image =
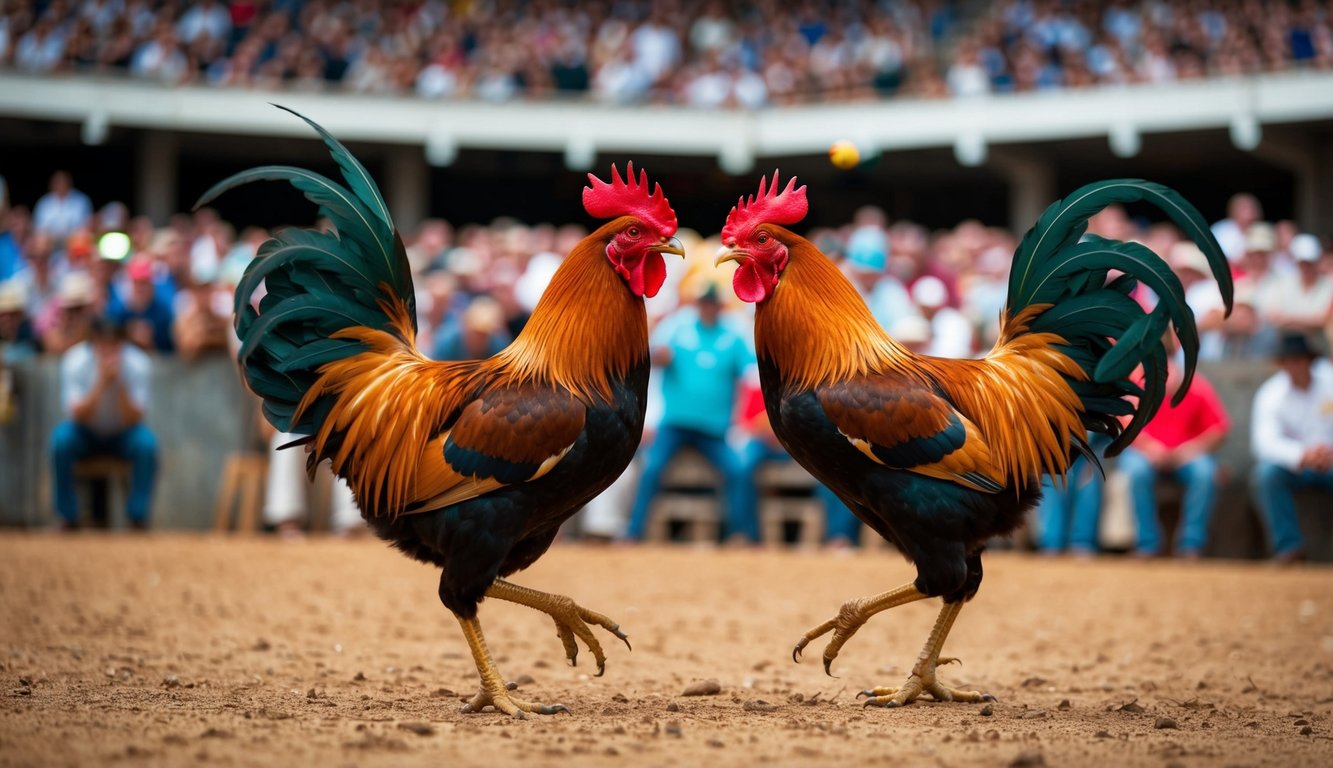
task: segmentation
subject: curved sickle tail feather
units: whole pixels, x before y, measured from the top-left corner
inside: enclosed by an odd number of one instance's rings
[[[264,416],[278,429],[307,436],[297,443],[314,442],[309,465],[328,457],[339,474],[362,453],[374,450],[406,455],[427,439],[423,436],[403,436],[406,440],[368,440],[367,423],[382,415],[359,396],[364,389],[382,388],[381,381],[401,380],[403,371],[436,366],[416,353],[415,301],[410,269],[401,239],[394,228],[382,196],[365,168],[321,126],[288,109],[314,128],[325,142],[346,186],[308,170],[290,166],[264,166],[237,173],[207,190],[196,204],[196,209],[229,190],[256,181],[286,181],[303,193],[334,226],[332,233],[288,227],[263,244],[236,288],[234,324],[241,342],[237,358],[248,386],[263,399]],[[352,484],[367,515],[402,498],[412,479],[372,472]],[[262,284],[266,293],[255,308],[251,298]],[[347,377],[349,370],[365,375]]]
[[[235,187],[259,180],[287,181],[303,193],[335,227],[336,234],[288,227],[263,244],[236,288],[234,324],[242,344],[237,356],[249,387],[263,398],[264,415],[281,431],[312,435],[333,404],[320,399],[301,409],[297,406],[318,377],[320,366],[365,350],[361,341],[335,335],[346,328],[363,327],[392,331],[409,347],[414,343],[416,327],[411,275],[402,243],[393,227],[382,197],[362,165],[341,144],[318,125],[298,114],[321,135],[342,172],[347,188],[313,171],[289,166],[263,166],[238,173],[214,185],[196,202],[196,209]],[[385,312],[384,299],[405,304],[405,314]],[[262,284],[267,291],[256,309],[252,304],[252,295]],[[411,325],[401,328],[404,315]]]
[[[1082,375],[1064,376],[1082,404],[1083,427],[1115,438],[1105,455],[1114,456],[1130,443],[1159,409],[1166,396],[1167,354],[1162,337],[1168,326],[1174,327],[1185,358],[1183,377],[1173,402],[1178,402],[1190,386],[1197,360],[1199,336],[1179,279],[1161,257],[1139,244],[1085,235],[1088,218],[1109,205],[1145,201],[1161,209],[1206,256],[1229,315],[1233,301],[1233,284],[1228,262],[1200,213],[1172,189],[1142,180],[1122,179],[1091,183],[1049,207],[1022,240],[1015,255],[1001,335],[995,349],[1000,353],[1026,334],[1054,334],[1064,341],[1052,345],[1076,364]],[[1129,294],[1141,282],[1159,297],[1156,307],[1146,312]],[[1145,386],[1136,386],[1129,377],[1142,364]],[[1089,451],[1080,434],[1072,436],[1079,451]],[[1132,416],[1122,427],[1121,416]],[[1137,404],[1124,399],[1137,396]]]

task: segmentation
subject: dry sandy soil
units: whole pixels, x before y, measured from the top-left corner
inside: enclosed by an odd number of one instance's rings
[[[0,765],[431,765],[719,765],[792,764],[1272,766],[1333,765],[1333,570],[1234,563],[1139,563],[1115,558],[1086,563],[994,552],[980,596],[962,614],[946,649],[966,664],[941,668],[946,683],[988,690],[1000,698],[993,706],[921,703],[899,710],[863,709],[853,697],[863,686],[900,683],[933,622],[936,606],[916,603],[878,616],[847,644],[829,679],[818,662],[824,644],[818,640],[800,666],[789,659],[794,639],[850,599],[909,581],[913,571],[895,555],[558,546],[516,582],[565,593],[616,618],[632,637],[633,652],[607,637],[607,675],[593,678],[587,653],[569,668],[548,618],[510,604],[486,604],[480,614],[503,673],[531,700],[567,703],[574,713],[516,721],[492,712],[462,715],[458,698],[475,690],[475,673],[456,623],[437,603],[435,573],[370,540],[289,542],[171,535],[38,535],[0,534]],[[720,694],[686,698],[685,687],[710,677],[720,682]]]

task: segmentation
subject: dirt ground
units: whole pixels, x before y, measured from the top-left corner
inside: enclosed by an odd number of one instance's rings
[[[1333,765],[1333,569],[1283,569],[1252,563],[1143,563],[1115,558],[1086,562],[993,552],[979,597],[962,614],[945,650],[965,663],[941,668],[945,683],[990,691],[1000,699],[994,706],[921,703],[899,710],[865,709],[853,697],[862,687],[899,684],[927,635],[937,607],[919,602],[879,615],[847,644],[828,678],[818,661],[824,644],[817,640],[799,666],[790,660],[793,641],[848,600],[909,581],[914,571],[894,554],[558,546],[515,582],[566,594],[617,619],[635,644],[632,652],[606,635],[607,675],[596,678],[587,653],[568,667],[549,619],[522,607],[488,603],[480,615],[502,671],[531,700],[566,703],[574,713],[516,721],[495,713],[461,714],[459,698],[474,691],[476,676],[457,625],[436,600],[436,574],[373,541],[230,539],[186,535],[0,534],[0,765],[143,765],[498,766],[515,759],[525,765],[823,765],[827,764],[1233,766]],[[710,678],[720,683],[718,695],[685,697],[685,687]]]

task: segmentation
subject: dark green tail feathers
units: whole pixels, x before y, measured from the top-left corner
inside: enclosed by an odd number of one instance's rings
[[[1115,456],[1136,437],[1160,407],[1166,396],[1167,354],[1162,335],[1173,326],[1184,354],[1183,378],[1172,402],[1178,402],[1191,384],[1199,346],[1198,331],[1179,279],[1163,259],[1140,244],[1085,235],[1088,218],[1112,204],[1148,202],[1160,209],[1204,252],[1229,314],[1233,304],[1233,284],[1229,265],[1205,220],[1196,209],[1171,189],[1144,180],[1120,179],[1088,184],[1048,208],[1018,246],[1009,281],[1009,316],[1035,303],[1052,305],[1032,322],[1030,331],[1056,333],[1067,341],[1062,348],[1088,375],[1088,380],[1070,382],[1085,406],[1084,423],[1087,428],[1116,438],[1105,453]],[[1140,282],[1152,290],[1159,302],[1147,312],[1129,295]],[[1144,387],[1138,387],[1128,378],[1141,363],[1144,373]],[[1127,394],[1138,398],[1137,407],[1123,399]],[[1123,428],[1118,417],[1132,415]]]
[[[319,133],[341,173],[345,186],[312,171],[290,166],[263,166],[235,174],[213,186],[201,196],[195,207],[203,206],[226,191],[254,181],[287,181],[318,206],[318,214],[329,219],[335,230],[331,232],[294,228],[283,229],[262,245],[236,288],[234,321],[241,343],[238,359],[249,387],[262,398],[265,416],[281,431],[311,435],[332,403],[319,401],[294,421],[295,408],[316,377],[320,366],[363,350],[360,341],[330,338],[337,331],[356,325],[391,331],[390,319],[379,303],[393,296],[405,303],[415,324],[414,293],[407,257],[381,194],[366,170],[339,141],[314,122],[288,109]],[[266,291],[256,311],[250,299],[262,284]]]

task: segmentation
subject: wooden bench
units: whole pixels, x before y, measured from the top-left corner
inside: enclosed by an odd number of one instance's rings
[[[129,461],[114,457],[97,456],[75,462],[73,473],[76,484],[83,484],[85,491],[91,491],[91,484],[100,482],[105,484],[107,495],[106,503],[107,523],[108,527],[123,527],[127,521],[126,507],[128,500],[132,466]],[[82,508],[92,509],[92,493],[79,493]],[[120,525],[113,524],[118,514],[121,519]]]
[[[779,545],[785,542],[785,526],[790,523],[798,524],[797,545],[805,547],[818,547],[822,542],[826,525],[826,514],[823,504],[813,495],[815,484],[813,477],[795,461],[768,462],[757,469],[755,481],[758,493],[758,511],[763,543],[770,545]]]
[[[670,540],[672,522],[683,524],[690,534],[689,539],[697,543],[713,543],[718,540],[721,524],[720,507],[721,479],[718,472],[703,456],[693,449],[687,448],[678,452],[664,472],[660,491],[651,503],[646,537],[647,541],[662,542]]]

